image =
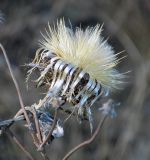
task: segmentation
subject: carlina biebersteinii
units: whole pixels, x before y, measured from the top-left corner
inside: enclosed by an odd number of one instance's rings
[[[121,53],[115,54],[113,49],[101,35],[102,30],[102,26],[98,25],[94,27],[88,27],[83,31],[80,27],[76,28],[74,32],[71,28],[66,27],[64,20],[60,19],[62,20],[57,21],[57,24],[52,26],[48,25],[48,30],[46,30],[46,35],[43,35],[43,40],[40,41],[40,47],[37,51],[33,62],[29,64],[31,68],[29,69],[27,80],[34,69],[39,70],[40,75],[36,81],[38,87],[44,85],[47,89],[46,95],[42,101],[41,100],[37,106],[36,104],[36,110],[51,103],[53,98],[62,99],[64,103],[68,103],[75,108],[77,115],[82,119],[85,115],[89,120],[92,124],[92,118],[91,107],[98,98],[105,95],[110,92],[120,89],[124,83],[125,73],[119,73],[115,68],[122,58],[117,58],[117,55]]]

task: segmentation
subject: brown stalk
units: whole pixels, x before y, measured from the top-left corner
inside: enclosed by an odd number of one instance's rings
[[[41,134],[39,123],[36,112],[35,108],[33,106],[33,114],[35,122],[36,130],[38,139],[40,144],[42,143],[42,139]]]
[[[4,56],[9,70],[14,84],[17,92],[20,104],[25,116],[25,118],[27,122],[28,125],[30,125],[30,120],[24,107],[24,105],[21,94],[18,84],[12,71],[10,63],[5,50],[1,43],[0,42],[0,47],[2,51]]]
[[[42,143],[42,139],[40,127],[36,112],[35,108],[33,106],[33,114],[36,128],[37,135],[39,143],[39,145]],[[44,146],[41,148],[43,148],[40,152],[40,153],[44,160],[49,160],[49,159],[45,150]]]
[[[71,154],[73,154],[80,149],[88,145],[93,142],[98,134],[104,123],[106,119],[107,115],[104,115],[104,116],[100,122],[99,123],[96,130],[95,131],[91,137],[91,138],[81,143],[75,147],[66,154],[62,160],[68,160],[69,157],[73,155]]]
[[[2,44],[0,42],[0,47],[5,58],[8,68],[10,72],[10,74],[11,76],[16,89],[18,96],[22,111],[23,111],[26,121],[28,125],[29,128],[31,124],[30,119],[25,109],[21,94],[20,89],[17,82],[12,70],[10,63],[5,50]],[[37,144],[37,138],[35,134],[33,133],[31,133],[31,135],[33,139],[35,144]]]
[[[8,128],[7,127],[5,131],[8,136],[13,139],[13,140],[19,147],[26,155],[30,160],[35,160],[32,156],[25,148],[17,138],[13,132]]]
[[[44,160],[49,160],[49,157],[48,157],[46,152],[44,148],[41,152],[41,156],[42,156]]]
[[[5,120],[0,122],[0,128],[2,129],[2,133],[5,131],[9,137],[11,137],[15,142],[24,152],[29,158],[29,156],[31,157],[30,152],[29,154],[28,151],[26,151],[25,147],[21,144],[14,134],[14,133],[11,132],[10,134],[10,130],[9,128],[12,124],[25,120],[24,114],[23,116],[22,113],[23,113],[20,109],[19,112],[18,111],[16,115],[18,116],[14,116],[16,117],[11,119]],[[49,160],[48,156],[47,155],[45,149],[44,151],[44,147],[43,149],[40,153],[44,160]],[[37,144],[35,144],[38,149],[39,145],[40,144],[35,143]],[[34,123],[38,123],[38,122],[35,117],[34,117],[36,122]],[[34,115],[29,115],[33,117]],[[7,131],[8,129],[8,133]],[[36,128],[37,130],[37,127]],[[4,128],[6,129],[3,129]],[[31,158],[30,159],[32,160]]]

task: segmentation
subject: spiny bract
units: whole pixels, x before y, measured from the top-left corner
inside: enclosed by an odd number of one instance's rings
[[[71,63],[76,66],[79,67],[89,74],[92,79],[95,79],[101,84],[105,87],[111,90],[115,89],[119,89],[122,83],[122,79],[124,78],[124,74],[122,74],[118,73],[116,69],[113,68],[119,63],[120,59],[117,59],[117,58],[112,48],[107,42],[106,40],[104,41],[102,35],[101,37],[102,28],[99,24],[94,27],[87,27],[84,32],[81,28],[76,28],[74,33],[70,28],[66,27],[64,20],[59,20],[61,21],[58,21],[56,26],[52,27],[48,24],[48,30],[46,35],[44,35],[43,34],[44,40],[40,41],[40,43],[41,47],[54,53],[59,57],[69,63]]]

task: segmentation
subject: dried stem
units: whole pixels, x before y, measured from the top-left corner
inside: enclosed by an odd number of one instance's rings
[[[42,139],[41,134],[39,123],[37,116],[37,114],[35,108],[33,106],[33,112],[34,110],[33,114],[35,122],[36,130],[38,139],[40,144],[42,143]]]
[[[12,70],[11,67],[10,63],[5,50],[1,43],[0,42],[0,47],[2,51],[6,61],[8,67],[13,81],[17,92],[18,96],[22,111],[23,111],[26,121],[28,125],[29,128],[31,125],[30,119],[25,109],[21,94],[19,86],[16,80]],[[35,145],[38,146],[35,144],[38,144],[37,140],[38,140],[37,136],[35,135],[37,134],[35,134],[31,132],[30,132],[33,139]]]
[[[22,116],[19,116],[15,118],[10,119],[2,121],[0,121],[0,128],[3,127],[4,127],[7,126],[5,127],[12,125],[12,124],[17,122],[22,121],[25,119],[24,115],[20,115]]]
[[[12,124],[25,120],[25,119],[24,115],[20,115],[22,114],[22,110],[18,110],[20,111],[16,114],[18,115],[14,117],[14,118],[6,120],[0,122],[0,129],[2,129],[2,132],[5,131],[12,139],[13,137],[13,139],[22,150],[27,154],[26,152],[27,152],[23,146],[20,146],[23,144],[21,144],[13,133],[10,133],[10,129],[9,128]],[[43,149],[40,153],[44,160],[49,160],[48,156],[47,155],[45,149],[44,151],[44,147]],[[33,115],[31,114],[30,113],[29,117],[33,117],[34,116],[36,128],[37,131],[39,129],[37,129],[39,124],[38,121],[37,116],[36,114],[36,118],[34,114]],[[35,144],[38,149],[39,145],[40,144]],[[40,132],[41,135],[40,129],[40,127],[38,132]],[[39,137],[39,133],[36,134],[38,134],[38,139]],[[41,138],[41,142],[39,141],[41,143],[42,143],[42,139]],[[3,129],[4,127],[6,129],[4,130]],[[8,129],[8,133],[7,131]]]
[[[97,128],[94,133],[91,137],[91,138],[85,141],[78,145],[66,154],[64,158],[61,160],[66,160],[74,153],[83,147],[87,146],[88,144],[92,143],[98,134],[104,123],[106,119],[107,115],[104,115],[104,116],[100,122],[99,123],[97,127]]]
[[[24,105],[21,94],[18,84],[12,71],[10,63],[5,50],[1,43],[0,42],[0,47],[2,51],[6,61],[8,67],[13,81],[16,88],[16,89],[18,96],[21,107],[24,113],[25,117],[26,120],[28,125],[30,126],[31,122],[30,124],[30,120],[26,111]]]
[[[48,157],[46,152],[44,148],[42,152],[41,153],[41,154],[44,160],[49,160],[49,157]]]
[[[21,143],[20,141],[19,143],[19,141],[13,132],[8,128],[7,128],[5,132],[6,132],[9,137],[13,139],[13,140],[19,147],[27,156],[30,160],[34,160],[34,158],[32,156],[25,148]]]

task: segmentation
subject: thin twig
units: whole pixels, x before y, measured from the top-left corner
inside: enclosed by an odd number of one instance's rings
[[[20,104],[25,116],[25,118],[27,122],[27,123],[30,127],[30,120],[26,111],[24,105],[21,94],[18,84],[12,71],[10,63],[5,50],[1,43],[0,42],[0,47],[2,51],[6,61],[8,67],[13,81],[17,92]]]
[[[31,125],[30,118],[28,116],[27,112],[26,112],[24,104],[22,98],[19,86],[13,73],[10,63],[5,50],[2,44],[0,42],[0,47],[2,51],[6,61],[8,67],[13,81],[18,95],[19,100],[21,107],[21,108],[23,111],[26,121],[28,125],[29,128]],[[37,138],[36,134],[35,134],[31,132],[30,133],[31,135],[35,145],[37,146],[38,142],[37,143],[38,138]]]
[[[37,135],[39,143],[39,146],[42,142],[42,139],[41,132],[38,119],[37,116],[37,114],[35,109],[33,106],[33,114],[36,128]],[[43,146],[43,150],[40,151],[40,153],[44,160],[49,160],[49,157],[48,157],[44,147]]]
[[[36,111],[34,107],[33,108],[33,114],[35,122],[36,130],[38,139],[40,144],[42,143],[41,131],[40,128],[39,121],[38,120]]]
[[[20,114],[24,113],[20,110],[18,110],[20,111],[16,113],[18,113],[17,116],[14,117],[14,118],[2,121],[0,121],[0,129],[2,129],[2,134],[5,130],[9,136],[13,137],[14,141],[19,145],[17,146],[21,146],[20,145],[16,137],[15,136],[11,136],[13,135],[9,133],[11,132],[7,132],[8,129],[9,131],[9,128],[12,124],[25,120],[25,116]],[[49,159],[44,148],[43,149],[40,153],[44,160],[49,160]],[[38,149],[39,145],[40,144],[35,144]],[[33,115],[31,114],[28,116],[33,117]],[[3,129],[3,128],[7,128],[4,130]],[[22,149],[23,150],[22,148],[24,147],[19,147]],[[36,119],[34,116],[35,120],[36,121]],[[34,122],[36,123],[38,122]],[[36,128],[37,130],[37,127]],[[42,144],[42,141],[41,142]]]
[[[39,151],[42,150],[43,146],[47,143],[53,132],[53,131],[55,128],[57,122],[58,108],[56,108],[55,111],[54,119],[51,129],[48,134],[46,138],[40,146],[39,149]]]
[[[20,141],[19,143],[19,141],[13,132],[12,132],[8,127],[5,131],[9,137],[11,137],[13,140],[19,147],[27,156],[30,160],[34,160],[34,158],[32,156],[25,148],[21,143]]]
[[[33,127],[31,129],[33,130],[30,130],[32,138],[34,143],[37,148],[39,147],[39,140],[37,134],[36,136],[36,132]],[[33,109],[34,108],[29,107],[25,107],[25,110],[28,111],[30,111],[28,112],[32,114],[30,114],[27,116],[31,115],[29,116],[34,117],[35,120],[35,116],[33,112],[34,112]],[[23,114],[23,110],[21,108],[16,114],[14,117],[15,118],[19,117]],[[33,121],[33,123],[34,123],[34,122]],[[33,133],[33,131],[34,131],[34,132]],[[28,114],[28,113],[27,113],[27,114]]]
[[[85,141],[78,145],[66,154],[64,158],[61,160],[66,160],[74,153],[78,150],[82,148],[83,147],[87,146],[88,144],[92,143],[98,134],[103,125],[105,120],[106,120],[107,115],[104,115],[104,116],[100,122],[99,123],[97,127],[97,128],[94,133],[91,137],[91,138]]]
[[[49,160],[49,158],[46,153],[45,149],[44,148],[41,152],[41,154],[44,160]]]
[[[0,128],[3,127],[12,125],[14,123],[25,120],[25,119],[24,115],[20,115],[22,116],[18,116],[17,118],[7,119],[9,120],[0,121]]]

